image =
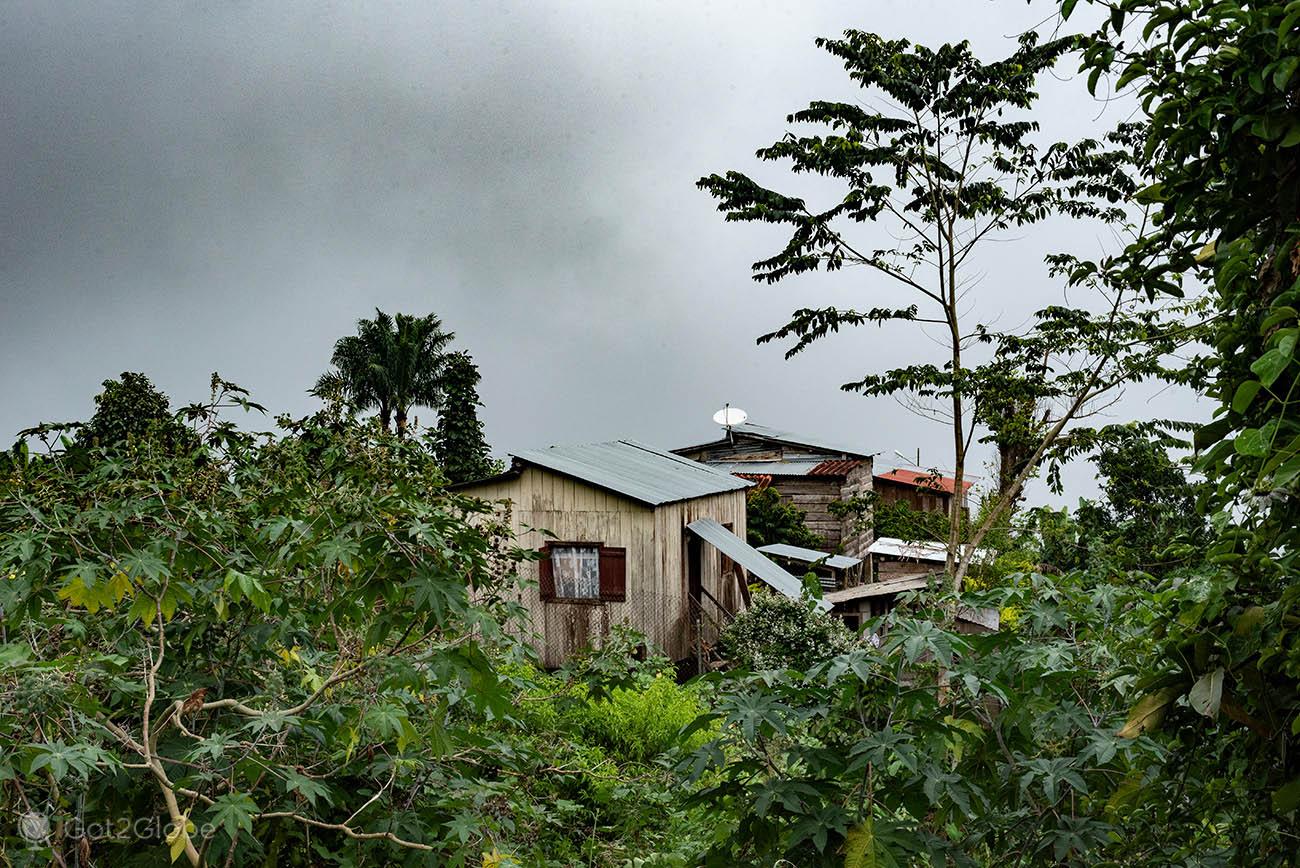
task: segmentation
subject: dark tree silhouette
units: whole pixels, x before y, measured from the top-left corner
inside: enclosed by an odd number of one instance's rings
[[[490,457],[477,410],[481,403],[476,389],[481,378],[477,367],[468,353],[462,351],[446,355],[441,382],[443,401],[439,426],[433,434],[433,450],[449,481],[454,483],[483,478],[492,474],[498,468]]]

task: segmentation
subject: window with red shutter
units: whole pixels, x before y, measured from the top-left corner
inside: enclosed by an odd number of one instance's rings
[[[608,601],[622,601],[626,599],[626,548],[620,547],[602,547],[600,551],[600,566],[599,577],[600,599]]]
[[[553,541],[545,544],[540,551],[542,559],[539,563],[539,594],[543,601],[596,603],[607,599],[624,600],[625,549],[605,547],[599,542]]]
[[[539,590],[541,601],[555,600],[555,588],[552,562],[550,558],[551,554],[549,543],[540,549],[541,559],[538,563],[539,581]]]

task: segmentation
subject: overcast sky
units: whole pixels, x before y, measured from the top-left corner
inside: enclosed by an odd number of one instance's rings
[[[784,115],[814,99],[858,98],[838,63],[812,41],[854,27],[930,44],[967,39],[988,59],[1014,51],[1014,36],[1048,14],[1051,4],[977,0],[765,3],[757,2],[299,3],[226,1],[153,3],[0,1],[0,440],[40,421],[87,418],[100,382],[127,369],[146,372],[178,405],[204,397],[212,370],[243,385],[272,410],[303,414],[317,406],[304,392],[327,364],[333,341],[374,310],[438,313],[482,368],[483,416],[494,451],[630,436],[670,448],[712,437],[711,414],[726,402],[746,408],[754,421],[859,443],[891,466],[919,448],[927,467],[950,461],[945,431],[884,399],[863,399],[836,388],[864,373],[916,361],[935,349],[908,325],[845,334],[786,363],[779,348],[754,343],[798,306],[911,303],[863,272],[802,278],[771,287],[748,280],[749,262],[778,250],[780,233],[727,223],[693,182],[703,174],[739,167],[779,186],[783,171],[755,166],[752,151],[785,133]],[[1028,310],[1066,298],[1043,274],[1042,254],[1064,245],[1095,254],[1106,239],[1056,225],[998,246],[975,297],[980,315],[1013,324]],[[1099,134],[1123,118],[1090,99],[1068,67],[1044,83],[1037,118],[1053,139]],[[1186,395],[1138,390],[1111,412],[1115,419],[1203,415]],[[1089,494],[1087,467],[1070,475]]]

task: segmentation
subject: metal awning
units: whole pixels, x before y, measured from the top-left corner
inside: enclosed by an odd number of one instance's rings
[[[763,545],[757,549],[762,553],[810,564],[821,562],[826,566],[835,569],[851,569],[861,565],[862,559],[843,555],[834,555],[824,552],[807,548],[781,543]]]
[[[805,594],[802,582],[744,541],[733,534],[714,519],[702,518],[687,525],[687,530],[725,555],[746,571],[754,575],[780,593],[792,599],[803,599]],[[832,608],[829,602],[820,600],[817,605],[825,612]]]

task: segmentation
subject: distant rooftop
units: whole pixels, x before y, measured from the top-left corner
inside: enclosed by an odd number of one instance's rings
[[[881,479],[918,488],[944,492],[950,494],[955,491],[955,478],[942,476],[926,471],[918,471],[900,468],[883,473],[874,475],[876,479]],[[963,479],[962,486],[963,492],[968,491],[974,483],[968,479]]]
[[[939,541],[908,541],[891,537],[879,537],[868,548],[869,554],[921,561],[940,563],[946,562],[948,549],[947,544]],[[988,560],[992,555],[989,549],[977,548],[972,553],[976,560]]]
[[[828,454],[839,454],[862,458],[869,458],[874,454],[859,447],[835,442],[827,438],[778,429],[750,422],[731,426],[731,432],[735,435],[754,437],[784,444],[807,447]],[[684,447],[683,451],[726,442],[726,437],[694,446]]]
[[[747,488],[751,483],[709,466],[632,440],[552,447],[511,453],[518,461],[538,466],[614,492],[649,505],[654,506]]]

